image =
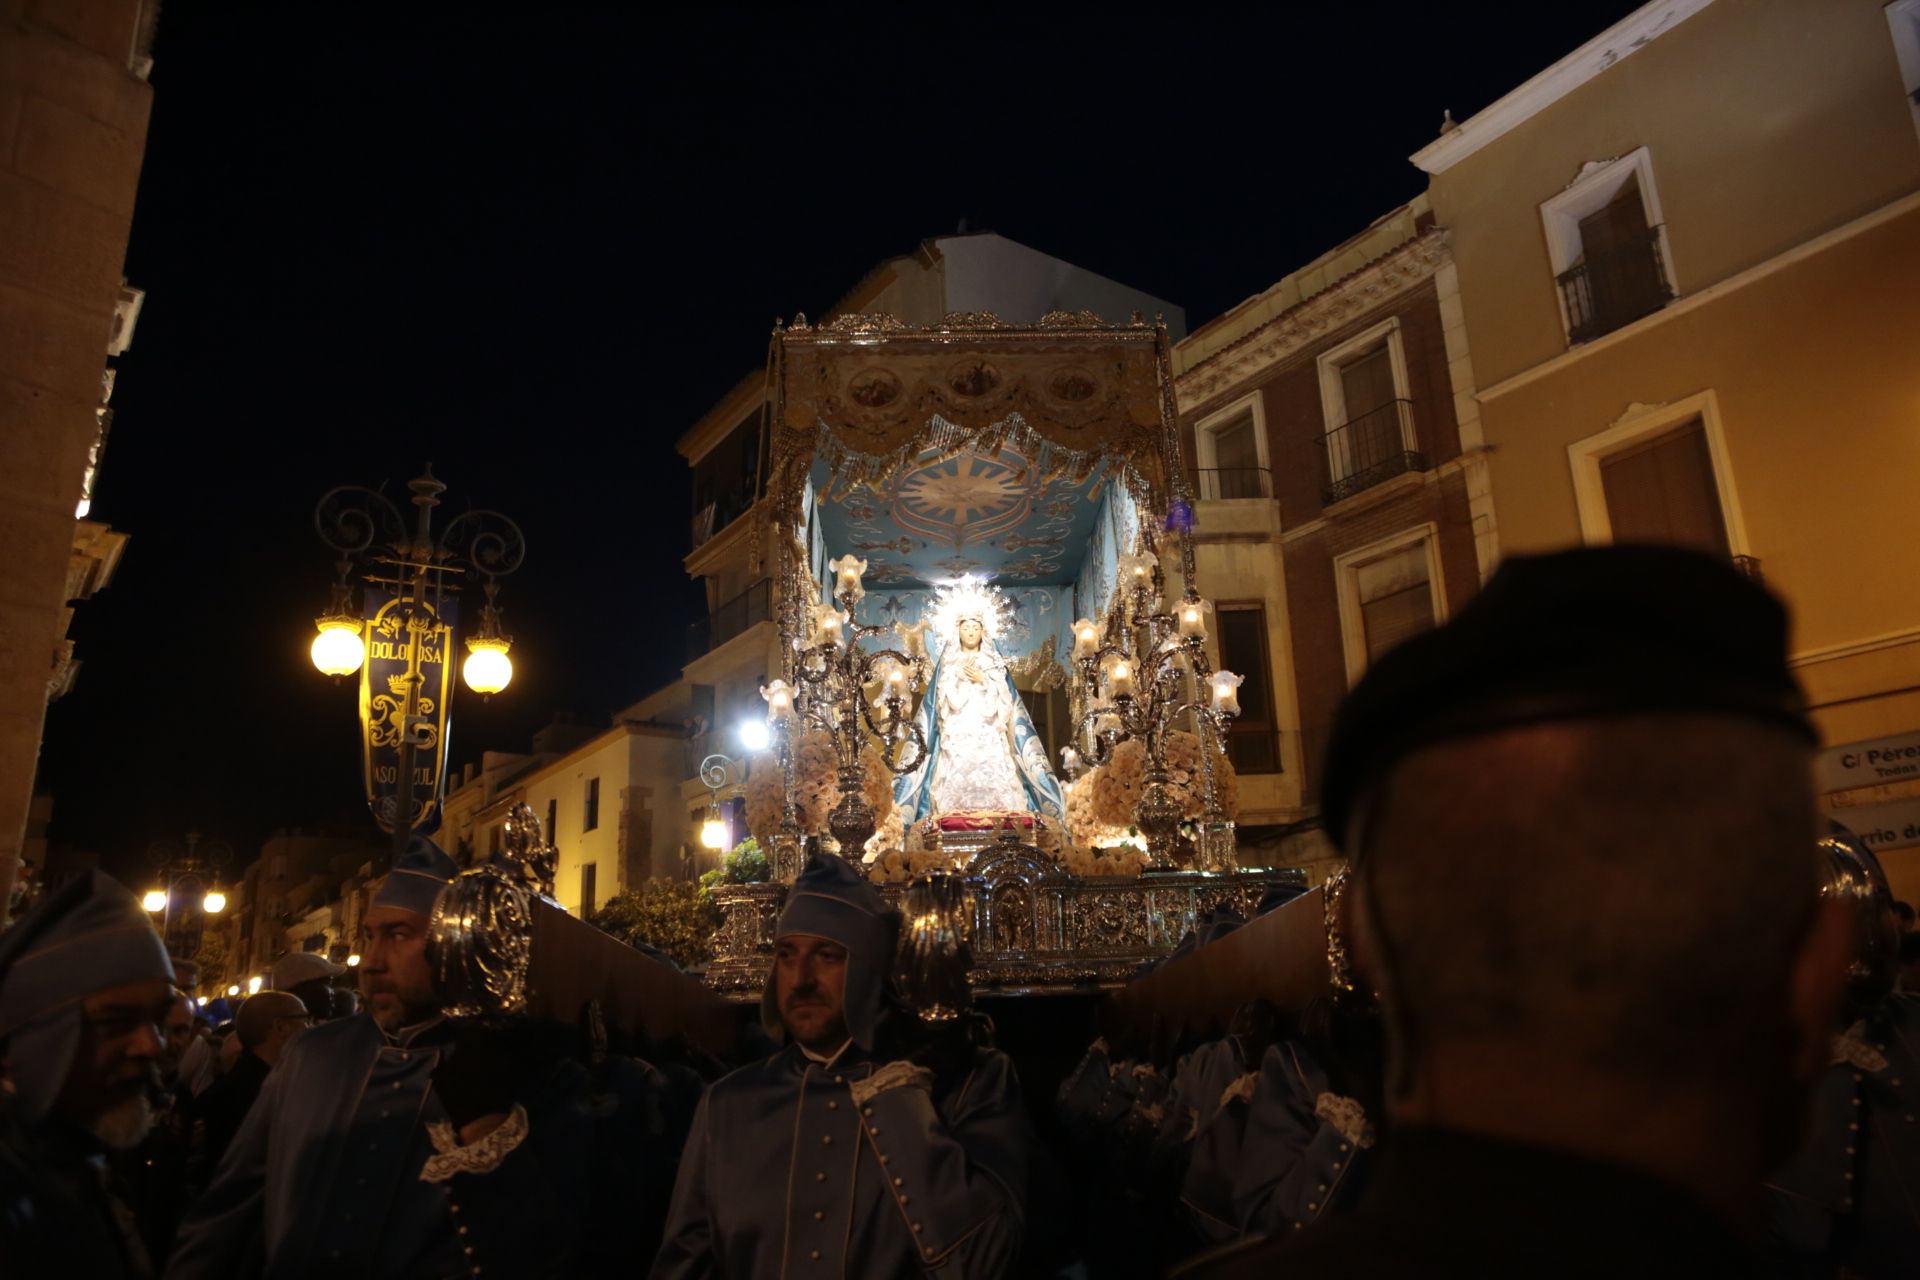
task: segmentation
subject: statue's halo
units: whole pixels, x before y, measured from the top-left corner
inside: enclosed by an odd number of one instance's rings
[[[1010,606],[1005,596],[984,577],[977,575],[966,575],[937,586],[926,614],[945,644],[956,642],[959,624],[964,620],[973,619],[981,622],[986,642],[994,642],[1007,626]]]

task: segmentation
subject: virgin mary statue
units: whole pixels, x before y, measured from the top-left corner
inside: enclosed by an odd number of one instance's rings
[[[927,615],[932,677],[917,717],[929,747],[923,765],[896,780],[895,801],[907,822],[955,812],[1037,812],[1059,820],[1065,813],[1060,785],[1049,769],[1046,752],[995,643],[1004,622],[1005,603],[995,589],[974,578],[939,589]]]

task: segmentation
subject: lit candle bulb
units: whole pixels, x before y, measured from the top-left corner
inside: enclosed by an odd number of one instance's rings
[[[1205,640],[1207,635],[1205,615],[1210,608],[1210,603],[1204,599],[1192,598],[1181,602],[1178,608],[1177,621],[1178,636],[1183,639]]]
[[[1061,751],[1063,771],[1069,778],[1076,777],[1082,771],[1083,761],[1079,752],[1073,746],[1064,746]]]
[[[850,554],[829,563],[829,567],[836,575],[836,596],[849,596],[856,601],[864,597],[862,577],[869,563]]]
[[[1229,671],[1222,670],[1214,673],[1211,679],[1212,709],[1225,715],[1236,716],[1240,713],[1238,689],[1246,678]]]
[[[1157,564],[1157,558],[1152,552],[1144,552],[1118,557],[1117,567],[1121,579],[1138,588],[1149,588],[1152,584],[1152,573]]]
[[[1114,698],[1133,695],[1134,690],[1134,677],[1130,663],[1124,660],[1113,663],[1108,673],[1108,694]]]
[[[760,694],[768,705],[768,717],[770,721],[777,723],[790,719],[794,715],[793,690],[784,680],[776,679],[770,685],[761,687]]]
[[[842,629],[849,615],[827,604],[814,606],[813,614],[817,644],[829,646],[838,644],[841,638]]]
[[[1074,640],[1073,657],[1078,658],[1085,658],[1093,656],[1099,648],[1099,631],[1096,623],[1086,618],[1080,618],[1073,623]]]

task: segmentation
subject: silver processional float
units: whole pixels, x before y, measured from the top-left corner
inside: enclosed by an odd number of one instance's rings
[[[1162,322],[1105,323],[1090,313],[1052,313],[1026,326],[968,313],[923,328],[877,314],[775,327],[766,391],[769,517],[752,519],[751,569],[771,579],[778,644],[764,698],[771,749],[746,763],[745,818],[773,871],[769,882],[715,887],[722,918],[702,987],[567,916],[551,899],[551,859],[530,809],[509,825],[506,863],[465,873],[435,909],[430,954],[449,1004],[468,1012],[538,1012],[571,1022],[589,1005],[650,1035],[683,1033],[716,1049],[729,1037],[721,1001],[759,997],[787,887],[814,852],[855,862],[903,914],[896,979],[911,1004],[929,1018],[953,1016],[978,994],[1018,995],[1118,987],[1169,955],[1205,916],[1225,910],[1251,921],[1265,902],[1297,898],[1221,943],[1202,967],[1187,956],[1121,1002],[1125,1009],[1180,1007],[1195,1020],[1257,992],[1297,1005],[1327,989],[1326,907],[1298,869],[1241,869],[1235,840],[1239,782],[1228,753],[1243,676],[1215,668],[1193,549],[1193,509],[1176,432],[1168,335]]]

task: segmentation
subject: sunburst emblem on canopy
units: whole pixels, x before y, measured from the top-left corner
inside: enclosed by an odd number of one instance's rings
[[[969,619],[981,622],[987,643],[993,642],[1008,625],[1010,606],[1004,595],[984,578],[977,575],[968,575],[937,586],[925,614],[944,641],[950,644],[955,640],[959,623]]]
[[[892,502],[892,515],[905,527],[958,549],[985,541],[1018,525],[1031,508],[1032,498],[1018,471],[1025,461],[1005,449],[1000,459],[968,454],[940,459],[911,471],[898,486]]]

